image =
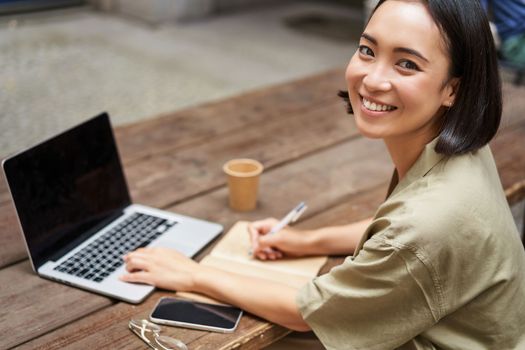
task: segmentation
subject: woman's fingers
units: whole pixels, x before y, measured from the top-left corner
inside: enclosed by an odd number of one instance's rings
[[[121,280],[127,282],[144,283],[167,289],[178,290],[191,290],[193,284],[192,275],[201,266],[191,259],[179,252],[171,249],[155,247],[153,248],[143,248],[133,252],[126,254],[123,258],[126,264],[126,270],[129,272],[120,277]]]
[[[250,236],[251,248],[253,252],[256,252],[258,249],[259,233],[257,229],[253,224],[249,224],[248,227],[248,232]]]
[[[274,218],[269,218],[253,222],[248,225],[248,233],[250,237],[253,255],[258,257],[262,259],[257,253],[261,251],[260,243],[260,237],[265,235],[279,222]]]
[[[139,272],[128,273],[130,274],[125,274],[119,277],[122,281],[134,283],[143,283],[147,284],[154,285],[154,284],[149,273],[144,271],[137,271]]]
[[[151,266],[149,261],[139,256],[131,255],[133,256],[128,256],[126,262],[126,270],[129,272],[140,270],[150,271],[150,266]]]

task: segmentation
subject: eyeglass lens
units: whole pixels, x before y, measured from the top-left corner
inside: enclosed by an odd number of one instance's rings
[[[175,338],[168,336],[163,336],[159,334],[161,331],[161,327],[145,319],[133,319],[129,321],[129,326],[133,332],[154,349],[157,349],[157,344],[160,348],[160,350],[188,350],[187,346],[181,341]]]
[[[157,336],[156,341],[162,348],[163,346],[163,350],[188,350],[187,346],[181,341],[175,338],[174,338],[167,336]]]

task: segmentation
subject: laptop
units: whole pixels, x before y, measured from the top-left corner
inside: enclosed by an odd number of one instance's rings
[[[4,160],[2,165],[18,218],[33,270],[40,276],[132,303],[139,303],[153,291],[154,287],[148,285],[127,283],[119,280],[119,276],[125,273],[125,265],[122,259],[123,255],[140,247],[162,246],[176,249],[189,257],[193,257],[222,232],[223,227],[218,224],[137,204],[132,204],[117,149],[108,114],[103,113],[45,141]]]

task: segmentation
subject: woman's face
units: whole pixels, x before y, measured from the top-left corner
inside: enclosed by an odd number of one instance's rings
[[[448,82],[449,57],[441,33],[423,4],[419,2],[397,1],[387,1],[379,7],[371,19],[362,35],[359,48],[352,58],[346,70],[346,78],[349,95],[357,126],[363,135],[373,138],[393,139],[422,136],[430,140],[436,136],[439,130],[439,118],[447,107],[453,102],[455,78]]]

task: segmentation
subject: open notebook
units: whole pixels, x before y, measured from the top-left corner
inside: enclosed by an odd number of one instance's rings
[[[281,259],[274,261],[263,261],[256,259],[249,255],[251,245],[247,229],[248,221],[239,221],[224,235],[220,241],[214,248],[211,253],[201,260],[201,264],[240,274],[256,277],[286,284],[296,287],[300,287],[315,277],[327,260],[327,256],[300,258]],[[177,292],[178,296],[210,302],[216,302],[206,297],[193,293],[185,293]]]

